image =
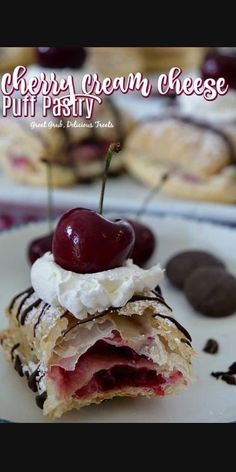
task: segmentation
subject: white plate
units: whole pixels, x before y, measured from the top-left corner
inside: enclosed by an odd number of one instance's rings
[[[236,421],[236,388],[210,376],[211,371],[226,370],[230,364],[236,361],[235,334],[236,314],[226,318],[218,319],[211,319],[194,312],[186,300],[182,293],[172,288],[166,279],[161,285],[166,299],[174,309],[177,319],[191,332],[194,348],[199,352],[199,357],[194,362],[197,379],[188,389],[174,397],[155,399],[117,399],[106,402],[99,406],[86,407],[79,412],[71,412],[63,416],[60,421],[67,422],[226,422]],[[158,236],[159,242],[157,252],[154,256],[152,262],[159,260],[163,266],[168,257],[181,250],[188,248],[202,248],[210,251],[222,258],[226,263],[230,271],[236,275],[236,230],[214,225],[170,217],[162,218],[145,217],[144,219],[153,229]],[[30,240],[46,231],[46,225],[41,223],[27,226],[1,234],[0,239],[0,283],[1,291],[0,306],[1,310],[0,327],[5,326],[4,308],[13,296],[29,285],[29,268],[25,255],[27,245]],[[5,359],[0,351],[0,418],[18,422],[49,422],[35,404],[34,395],[28,388],[24,379],[21,379]],[[220,352],[215,355],[206,354],[201,350],[208,338],[215,338],[220,343]]]

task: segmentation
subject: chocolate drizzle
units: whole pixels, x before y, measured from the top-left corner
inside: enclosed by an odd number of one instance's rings
[[[37,367],[37,369],[29,376],[28,381],[28,385],[30,389],[34,392],[37,392],[38,390],[37,386],[37,382],[36,378],[38,377],[39,373],[39,367]]]
[[[134,295],[128,303],[138,301],[157,301],[162,304],[166,306],[168,309],[172,311],[172,308],[167,304],[162,296],[155,292],[153,292],[155,295],[155,297],[151,297],[139,295]]]
[[[11,352],[11,359],[14,365],[14,367],[18,374],[22,377],[26,377],[27,378],[28,386],[34,393],[38,392],[38,385],[40,381],[45,374],[45,372],[43,372],[40,376],[40,363],[38,366],[35,370],[35,371],[30,374],[28,370],[23,371],[23,365],[20,358],[18,354],[17,354],[14,359],[14,353],[16,349],[20,346],[20,343],[17,343],[12,347]],[[47,394],[44,391],[42,394],[37,396],[36,398],[36,402],[39,407],[43,409],[43,404],[46,399]]]
[[[191,347],[192,347],[190,341],[189,341],[185,338],[183,338],[182,337],[181,342],[186,344],[190,346]]]
[[[13,363],[14,357],[14,352],[20,345],[20,343],[17,343],[12,347],[11,352],[11,359]]]
[[[101,317],[106,316],[106,315],[115,313],[121,310],[125,307],[113,307],[105,310],[97,314],[92,315],[88,317],[85,319],[77,321],[76,323],[69,328],[63,333],[63,337],[64,337],[72,330],[76,327],[80,325],[94,320]],[[160,303],[164,305],[170,310],[172,311],[171,307],[169,307],[166,303],[163,297],[154,291],[155,297],[144,296],[140,295],[135,295],[126,303],[133,303],[137,301],[155,301]],[[189,337],[191,341],[190,334],[189,336]]]
[[[162,292],[161,288],[158,284],[153,291],[153,293],[157,294],[163,298],[162,293]]]
[[[26,318],[28,314],[33,308],[37,308],[40,304],[43,301],[40,299],[38,299],[30,305],[24,310],[23,310],[20,321],[21,325],[24,325],[25,323]]]
[[[18,374],[22,377],[24,376],[23,369],[23,367],[19,356],[17,355],[16,354],[14,365],[14,367]]]
[[[14,367],[18,374],[22,377],[24,376],[22,363],[21,362],[20,358],[18,354],[14,357],[14,353],[16,349],[20,346],[20,343],[17,343],[12,347],[11,352],[11,359],[13,363],[14,361]]]
[[[18,294],[13,298],[9,306],[9,311],[11,312],[12,308],[13,310],[14,305],[18,298],[25,294],[27,294],[27,295],[24,299],[23,304],[24,302],[34,291],[32,287],[29,288]]]
[[[42,393],[41,394],[36,396],[35,400],[37,405],[40,409],[43,409],[44,402],[46,401],[47,397],[47,393],[46,391]]]
[[[20,304],[19,305],[16,316],[16,319],[19,320],[19,316],[20,316],[21,309],[25,302],[34,292],[33,288],[31,288],[26,295],[22,300]]]
[[[46,302],[43,306],[41,311],[39,315],[36,323],[35,323],[33,331],[34,331],[34,338],[36,334],[37,325],[38,326],[43,315],[45,311],[49,306],[48,302],[47,304]]]
[[[153,315],[154,319],[157,316],[163,318],[163,319],[167,319],[173,323],[174,324],[175,324],[179,331],[181,331],[191,343],[192,339],[189,333],[188,332],[178,321],[171,317],[166,315],[162,315],[157,313]]]

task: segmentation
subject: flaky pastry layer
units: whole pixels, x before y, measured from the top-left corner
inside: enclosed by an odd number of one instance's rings
[[[171,310],[162,297],[153,293],[135,295],[123,308],[111,308],[102,313],[97,313],[85,321],[80,321],[61,307],[57,308],[49,306],[39,299],[32,289],[29,289],[12,302],[7,312],[9,323],[9,328],[0,334],[1,343],[7,357],[21,376],[26,376],[30,387],[37,394],[36,399],[38,406],[42,407],[44,413],[52,418],[60,417],[64,413],[74,408],[78,409],[92,403],[98,403],[116,396],[128,396],[135,397],[140,395],[147,396],[173,394],[185,387],[192,378],[191,358],[194,354],[191,344],[191,339],[188,333],[173,317]],[[153,389],[147,385],[135,386],[130,385],[116,386],[111,389],[89,391],[84,395],[78,395],[67,384],[61,388],[61,373],[66,372],[69,376],[70,382],[70,371],[76,372],[77,366],[88,352],[100,341],[108,340],[110,346],[113,342],[113,336],[116,342],[115,355],[119,355],[119,345],[127,347],[138,354],[141,363],[155,371],[162,381],[160,388]],[[133,368],[138,365],[133,359],[126,362]],[[93,359],[98,359],[96,354]],[[123,363],[118,359],[118,363]]]

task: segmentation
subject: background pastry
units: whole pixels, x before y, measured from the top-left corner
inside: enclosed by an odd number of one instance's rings
[[[125,76],[131,73],[141,72],[145,71],[145,60],[140,51],[140,48],[118,47],[94,47],[89,49],[89,64],[93,72],[99,72],[104,76],[114,77]]]
[[[56,187],[61,187],[73,185],[76,180],[75,173],[72,166],[68,165],[66,153],[67,145],[66,138],[63,132],[58,128],[49,129],[47,128],[31,128],[29,119],[0,118],[0,161],[3,169],[8,176],[19,182],[34,185],[47,185],[47,174],[45,164],[41,161],[46,158],[52,165],[52,184]]]
[[[26,65],[30,64],[34,61],[35,57],[35,48],[27,47],[1,47],[0,50],[0,73],[8,72],[13,70],[16,66],[21,65]]]
[[[126,47],[121,48],[117,47],[110,48],[104,47],[95,47],[93,48],[89,48],[89,62],[95,71],[99,71],[105,76],[113,77],[123,75],[127,75],[132,72],[138,72],[147,73],[161,71],[165,71],[174,66],[178,66],[182,68],[195,68],[199,66],[204,55],[206,48],[188,47],[136,47],[132,48]]]
[[[104,167],[104,160],[105,154],[111,142],[118,141],[122,143],[125,137],[134,124],[134,120],[126,113],[118,109],[112,98],[103,96],[103,104],[96,106],[91,120],[87,121],[84,117],[76,119],[72,116],[67,118],[55,118],[50,111],[46,120],[41,115],[42,104],[39,96],[36,109],[36,117],[27,119],[10,117],[1,119],[0,126],[0,161],[7,174],[19,181],[36,185],[43,185],[45,181],[43,167],[40,161],[42,157],[54,162],[54,181],[56,186],[65,186],[73,184],[76,180],[83,181],[92,180],[102,174]],[[53,71],[56,75],[58,80],[73,75],[77,93],[81,91],[80,86],[84,73],[91,72],[86,63],[87,53],[84,48],[78,47],[76,48],[37,48],[38,64],[31,65],[28,69],[28,77],[39,76],[43,71],[48,79]],[[118,159],[112,162],[110,173],[116,175],[122,171],[122,161]],[[66,165],[64,169],[60,170],[59,164]],[[32,122],[36,125],[32,127]],[[52,126],[47,125],[51,122]]]
[[[69,164],[73,164],[76,177],[80,180],[89,180],[100,176],[103,171],[104,163],[103,158],[110,143],[115,140],[121,140],[121,134],[123,134],[123,124],[121,115],[112,100],[109,100],[103,97],[103,104],[97,106],[92,118],[93,128],[83,117],[76,119],[72,117],[64,118],[63,121],[65,127],[62,131],[66,134],[67,144],[67,152]],[[86,73],[92,73],[92,69],[90,64],[88,50],[81,47],[74,47],[72,48],[37,48],[37,56],[38,62],[29,67],[28,72],[29,76],[37,76],[43,72],[49,78],[52,71],[55,73],[58,79],[72,75],[77,93],[81,93],[81,80]],[[115,172],[119,172],[121,168],[120,162],[112,163],[111,171]],[[102,127],[96,124],[100,121],[103,124],[111,122],[111,127],[106,126]]]
[[[149,186],[155,186],[166,173],[170,176],[163,185],[163,191],[171,195],[185,198],[203,200],[229,202],[236,202],[236,169],[234,165],[234,152],[231,141],[220,131],[197,120],[190,120],[180,116],[167,116],[154,118],[141,122],[132,132],[126,141],[123,154],[123,162],[129,172]]]
[[[198,68],[202,60],[206,48],[194,47],[146,47],[144,48],[139,48],[142,57],[145,65],[145,71],[147,72],[166,71],[172,67],[177,66],[183,69],[194,68]]]
[[[235,155],[236,153],[236,121],[236,48],[226,48],[211,49],[209,50],[199,65],[200,71],[204,80],[210,77],[216,80],[221,77],[224,77],[229,88],[226,94],[217,98],[216,100],[210,101],[205,100],[203,96],[199,96],[194,94],[189,96],[183,94],[177,98],[177,105],[180,113],[189,118],[201,120],[214,127],[225,134],[230,140],[234,148]],[[197,73],[193,73],[190,75],[194,78]]]

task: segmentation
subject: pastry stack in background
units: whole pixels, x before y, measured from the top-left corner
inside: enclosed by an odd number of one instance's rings
[[[177,66],[183,69],[194,69],[198,68],[202,60],[206,50],[206,48],[198,47],[151,47],[147,48],[140,48],[140,53],[143,59],[145,66],[145,72],[166,71],[172,67]]]
[[[210,102],[201,96],[193,95],[189,96],[183,95],[175,97],[175,106],[171,109],[165,110],[158,117],[145,120],[139,123],[127,139],[123,155],[123,159],[128,172],[136,178],[151,187],[157,185],[163,175],[168,174],[168,178],[163,186],[163,192],[170,196],[193,200],[209,201],[225,203],[236,203],[236,197],[236,51],[228,48],[220,48],[220,50],[209,50],[204,57],[198,70],[189,73],[189,77],[202,76],[204,80],[209,77],[216,79],[223,76],[230,87],[227,93]]]
[[[139,123],[127,139],[122,155],[123,161],[130,174],[149,186],[154,187],[158,185],[164,176],[168,176],[163,185],[163,192],[171,196],[193,200],[212,201],[226,203],[236,203],[236,172],[234,148],[231,141],[222,133],[198,121],[191,121],[180,115],[158,117]]]
[[[108,75],[112,77],[126,75],[130,73],[139,71],[143,73],[166,70],[175,65],[184,68],[198,68],[202,60],[207,48],[197,47],[91,47],[86,49],[88,54],[87,63],[94,71],[100,72],[104,76]],[[32,47],[0,47],[0,73],[11,71],[18,65],[27,65],[35,63],[37,55],[36,48]]]
[[[111,173],[117,175],[126,171],[131,176],[150,187],[157,185],[164,175],[168,174],[168,178],[163,185],[163,193],[172,197],[194,200],[232,203],[236,202],[236,61],[235,49],[230,48],[217,49],[184,47],[107,48],[95,47],[86,49],[79,47],[77,60],[71,50],[67,58],[62,51],[68,48],[37,48],[54,50],[52,54],[39,56],[36,48],[0,48],[1,57],[9,58],[8,64],[2,60],[1,69],[9,70],[17,64],[28,64],[28,73],[34,76],[45,70],[47,75],[54,71],[59,78],[71,73],[79,80],[87,72],[95,72],[102,76],[123,76],[140,71],[152,80],[153,76],[176,66],[183,68],[183,74],[192,77],[225,77],[229,85],[228,93],[211,102],[207,101],[201,96],[183,96],[164,98],[154,94],[146,100],[134,93],[125,95],[126,108],[120,102],[118,94],[111,97],[104,97],[103,104],[96,107],[92,121],[104,123],[112,122],[113,127],[87,127],[85,119],[64,118],[62,128],[57,126],[61,120],[50,115],[47,120],[54,123],[56,127],[33,128],[29,123],[43,121],[39,113],[35,118],[17,118],[9,117],[0,119],[0,165],[9,177],[19,182],[37,186],[46,185],[45,159],[53,163],[53,185],[57,187],[66,187],[74,185],[78,182],[89,182],[102,175],[104,164],[104,156],[111,142],[121,141],[123,148],[121,158],[112,160]]]
[[[63,120],[63,127],[60,126],[60,120],[50,115],[44,122],[54,122],[59,127],[31,127],[32,121],[36,123],[43,122],[39,116],[33,118],[0,118],[0,163],[3,171],[11,178],[18,182],[39,186],[47,185],[47,174],[45,170],[45,159],[52,164],[53,187],[68,187],[80,182],[89,182],[101,176],[104,170],[104,158],[110,144],[115,141],[123,141],[129,130],[133,125],[133,120],[124,113],[118,111],[111,100],[104,100],[104,103],[97,108],[94,119],[106,122],[110,120],[114,127],[95,128],[85,127],[67,127],[68,121],[75,122],[75,118]],[[118,159],[112,162],[110,174],[117,175],[123,170],[122,161]],[[86,120],[80,119],[78,123],[83,124]]]
[[[91,68],[98,73],[102,74],[104,76],[114,77],[121,76],[125,76],[130,73],[141,72],[145,72],[145,59],[139,48],[112,47],[95,47],[89,48],[88,55],[88,60],[91,65]]]
[[[31,47],[0,47],[0,74],[6,72],[10,72],[18,65],[27,65],[33,63],[35,58],[35,48]]]
[[[18,182],[38,186],[47,185],[47,174],[45,170],[45,159],[53,165],[53,187],[66,187],[74,185],[79,181],[88,182],[102,175],[104,168],[104,158],[110,144],[115,141],[123,142],[127,134],[134,124],[134,119],[129,115],[118,108],[112,97],[102,97],[104,103],[95,106],[92,120],[87,121],[84,117],[76,119],[72,117],[64,118],[56,118],[50,112],[46,120],[41,114],[41,102],[39,95],[38,99],[35,117],[17,118],[10,115],[0,118],[0,165],[7,175]],[[69,73],[74,77],[78,94],[80,91],[79,84],[85,73],[91,72],[88,52],[79,46],[78,48],[39,48],[34,51],[35,63],[28,66],[28,77],[39,76],[43,71],[49,79],[52,72],[56,73],[58,79],[65,78]],[[111,174],[118,175],[122,170],[122,160],[113,160],[111,167]]]
[[[131,72],[137,72],[148,73],[167,70],[174,66],[177,66],[185,69],[194,68],[198,68],[202,60],[207,48],[189,47],[138,47],[134,48],[124,47],[95,47],[89,49],[89,60],[93,68],[103,74],[113,77],[121,75],[127,75]]]

